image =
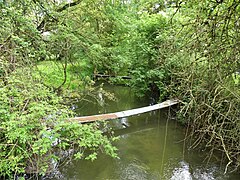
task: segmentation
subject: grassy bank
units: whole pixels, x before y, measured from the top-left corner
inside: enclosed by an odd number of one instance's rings
[[[91,83],[92,69],[90,65],[85,61],[84,61],[80,63],[71,63],[67,64],[66,71],[66,81],[64,84],[63,83],[65,78],[64,71],[64,66],[61,62],[53,61],[42,61],[37,64],[35,71],[35,75],[40,78],[41,77],[44,84],[50,87],[52,87],[56,88],[62,85],[63,88],[72,90],[83,89],[87,84]]]

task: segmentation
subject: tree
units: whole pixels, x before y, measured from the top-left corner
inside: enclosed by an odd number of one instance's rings
[[[43,175],[47,173],[53,166],[52,162],[58,162],[63,158],[61,153],[73,150],[68,158],[84,158],[92,160],[96,159],[99,149],[112,157],[116,157],[116,148],[112,146],[111,142],[115,139],[105,135],[99,128],[97,124],[83,125],[76,122],[67,122],[68,118],[73,116],[73,112],[70,111],[67,106],[63,105],[63,98],[55,93],[52,88],[45,85],[40,77],[36,75],[34,70],[38,62],[53,56],[59,61],[63,61],[64,66],[77,58],[73,59],[77,54],[78,49],[81,44],[79,40],[80,34],[73,32],[74,27],[70,26],[71,21],[65,22],[63,17],[56,17],[61,10],[62,12],[74,4],[64,5],[60,4],[56,11],[55,9],[57,5],[51,1],[32,1],[8,1],[0,2],[2,15],[0,22],[2,27],[0,30],[0,65],[1,63],[0,76],[2,81],[0,81],[0,153],[0,177],[13,179],[16,175],[22,175],[25,173],[33,173]],[[45,20],[46,16],[51,23],[44,24],[44,27],[50,29],[54,32],[49,41],[44,39],[38,28],[39,26],[38,22]],[[89,150],[89,154],[83,153],[87,149]],[[54,18],[57,21],[51,22]]]

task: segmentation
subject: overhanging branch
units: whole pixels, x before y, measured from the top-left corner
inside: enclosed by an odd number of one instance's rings
[[[48,21],[52,19],[53,21],[57,21],[57,19],[51,15],[49,15],[48,12],[41,22],[37,27],[37,30],[40,31],[45,27],[45,25],[47,22]],[[81,3],[82,0],[78,0],[70,3],[68,3],[61,7],[57,9],[56,8],[56,12],[61,12],[67,9],[68,8],[75,6]],[[35,4],[37,2],[34,0]]]
[[[66,4],[62,7],[56,10],[57,12],[61,12],[65,10],[70,7],[75,6],[79,4],[81,4],[79,3],[83,0],[79,0]]]

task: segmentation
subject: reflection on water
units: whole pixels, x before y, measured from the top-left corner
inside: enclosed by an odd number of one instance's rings
[[[179,163],[180,165],[181,166],[174,169],[172,177],[169,179],[174,180],[180,180],[178,179],[187,180],[192,180],[192,177],[189,169],[189,165],[183,161],[182,161]]]
[[[120,137],[120,140],[115,144],[118,149],[118,152],[120,159],[113,159],[103,154],[99,155],[98,159],[92,162],[84,160],[74,161],[66,166],[60,168],[58,175],[55,179],[81,180],[215,180],[235,180],[240,179],[238,174],[223,175],[224,167],[221,167],[212,160],[208,163],[204,162],[203,160],[206,155],[206,152],[198,151],[189,151],[185,149],[183,145],[184,133],[184,128],[178,125],[175,120],[172,120],[169,116],[170,109],[166,109],[161,111],[156,111],[136,116],[110,121],[109,123],[115,130],[115,134]],[[127,87],[118,87],[104,86],[110,91],[115,93],[118,99],[117,102],[105,102],[108,104],[104,106],[106,112],[114,112],[143,106],[147,104],[146,102],[138,102]],[[85,108],[78,109],[81,114],[93,114],[99,112],[98,106],[97,109],[87,108],[92,106],[85,105]],[[84,107],[79,104],[78,107]]]

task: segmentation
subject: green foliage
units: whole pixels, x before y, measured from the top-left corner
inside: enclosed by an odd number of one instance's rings
[[[239,15],[239,2],[230,0],[221,2],[213,1],[196,1],[186,1],[182,3],[182,7],[177,10],[181,12],[175,16],[175,20],[180,16],[180,21],[182,25],[181,31],[177,32],[175,43],[182,42],[174,48],[176,53],[175,57],[180,61],[170,68],[172,82],[169,87],[170,91],[183,101],[179,112],[178,113],[180,121],[188,125],[190,130],[189,135],[194,140],[191,147],[195,148],[199,145],[204,142],[211,151],[220,151],[224,154],[228,162],[225,171],[228,170],[230,164],[234,164],[236,170],[239,166],[239,154],[239,122],[240,113],[239,109],[240,95],[239,87],[237,83],[237,77],[231,77],[239,68],[239,25],[236,25],[236,19]],[[169,57],[170,61],[176,61]]]
[[[22,70],[15,71],[12,75],[8,77],[8,84],[4,86],[1,84],[0,93],[1,91],[0,104],[0,158],[0,176],[11,177],[15,174],[28,173],[35,173],[44,174],[47,172],[51,171],[52,160],[58,161],[62,159],[61,152],[71,149],[74,149],[75,158],[95,159],[96,153],[100,150],[113,157],[116,157],[116,148],[111,145],[111,141],[114,140],[105,136],[96,124],[86,125],[82,125],[76,122],[68,122],[67,119],[73,114],[68,109],[68,107],[61,105],[62,99],[45,87],[36,79],[29,78],[31,72],[26,68]],[[85,155],[84,151],[88,149],[90,154]]]
[[[239,112],[239,94],[238,77],[234,74],[239,68],[239,25],[238,21],[239,13],[239,1],[230,0],[221,2],[215,1],[176,1],[171,8],[171,3],[167,4],[168,9],[159,10],[156,14],[154,10],[154,2],[143,2],[131,7],[131,12],[135,12],[135,16],[131,16],[128,12],[121,9],[122,15],[128,18],[123,19],[121,15],[117,13],[113,23],[111,37],[111,60],[120,55],[124,59],[129,62],[127,66],[132,77],[131,84],[139,96],[143,96],[148,92],[152,90],[153,84],[160,92],[160,99],[167,97],[177,97],[183,101],[179,114],[179,120],[185,124],[189,124],[191,128],[191,136],[202,137],[193,142],[193,147],[201,142],[206,142],[208,146],[214,150],[221,150],[226,156],[230,164],[234,162],[239,167],[239,146],[237,145],[239,141],[239,130],[238,126]],[[117,65],[113,62],[108,68],[115,69]],[[103,59],[102,64],[109,59]],[[105,51],[104,45],[100,48]],[[114,49],[120,50],[115,52]]]
[[[133,51],[133,55],[134,59],[132,59],[131,72],[133,77],[132,81],[132,85],[135,89],[138,95],[142,96],[148,92],[152,91],[156,91],[160,90],[160,99],[164,99],[167,95],[167,91],[166,86],[169,80],[170,76],[169,72],[164,63],[165,57],[165,52],[161,49],[168,43],[169,39],[170,32],[168,31],[167,18],[160,14],[151,14],[153,15],[146,14],[142,14],[139,20],[135,29],[135,34],[132,35],[131,44]],[[150,88],[153,85],[158,87],[154,90]]]
[[[9,1],[2,6],[1,11],[1,17],[0,22],[1,26],[0,31],[1,36],[0,37],[0,47],[1,51],[0,56],[0,60],[2,68],[4,69],[3,74],[1,74],[1,78],[6,74],[10,72],[15,70],[17,67],[32,63],[41,58],[42,52],[45,52],[44,44],[39,33],[36,28],[32,18],[26,15],[32,12],[32,6],[31,1],[25,1],[25,3],[18,3],[15,1]]]
[[[70,86],[70,89],[74,89],[79,86],[85,89],[88,85],[92,83],[88,75],[94,70],[91,65],[86,64],[90,58],[86,55],[95,40],[96,35],[91,38],[95,29],[95,24],[91,22],[95,17],[97,8],[90,11],[80,11],[89,7],[87,2],[82,3],[81,10],[75,10],[80,16],[65,10],[71,7],[66,7],[64,2],[58,5],[53,1],[8,1],[5,3],[1,3],[2,18],[0,20],[1,27],[0,46],[1,51],[0,56],[0,71],[1,83],[0,90],[1,94],[0,103],[0,170],[0,176],[12,178],[14,174],[29,173],[35,173],[44,174],[51,170],[52,160],[57,161],[61,160],[62,156],[62,152],[73,149],[76,158],[96,159],[96,153],[100,150],[113,157],[116,157],[116,149],[110,143],[115,139],[105,136],[96,124],[88,125],[82,125],[75,122],[67,122],[67,120],[72,114],[66,106],[61,105],[63,100],[55,94],[52,90]],[[88,154],[83,153],[88,149]],[[100,2],[94,1],[93,4]],[[48,36],[43,35],[47,32]]]
[[[239,76],[235,73],[239,68],[239,16],[240,4],[239,0],[214,1],[157,1],[153,0],[129,1],[90,0],[78,1],[68,4],[64,1],[57,3],[53,1],[6,1],[0,2],[1,12],[0,27],[0,77],[1,81],[0,114],[0,175],[11,176],[13,172],[20,173],[27,170],[44,173],[48,170],[50,160],[59,160],[60,156],[56,153],[70,149],[75,149],[75,158],[96,159],[98,150],[102,149],[111,156],[116,157],[115,150],[110,143],[113,139],[109,139],[98,130],[98,126],[94,124],[86,126],[75,123],[69,123],[65,121],[71,113],[66,107],[61,105],[62,99],[50,90],[53,89],[59,92],[62,88],[84,92],[90,89],[92,84],[91,75],[95,73],[103,73],[111,75],[121,75],[133,77],[128,83],[141,97],[153,91],[161,93],[156,95],[162,99],[169,97],[178,97],[183,103],[178,113],[181,122],[189,125],[191,134],[201,138],[196,140],[193,145],[207,142],[207,146],[224,152],[230,164],[234,162],[239,167],[239,96]],[[112,79],[113,83],[126,83],[120,79]],[[85,149],[89,150],[88,155],[84,154]],[[54,141],[58,141],[57,145],[52,146]],[[44,33],[50,34],[45,37]]]

